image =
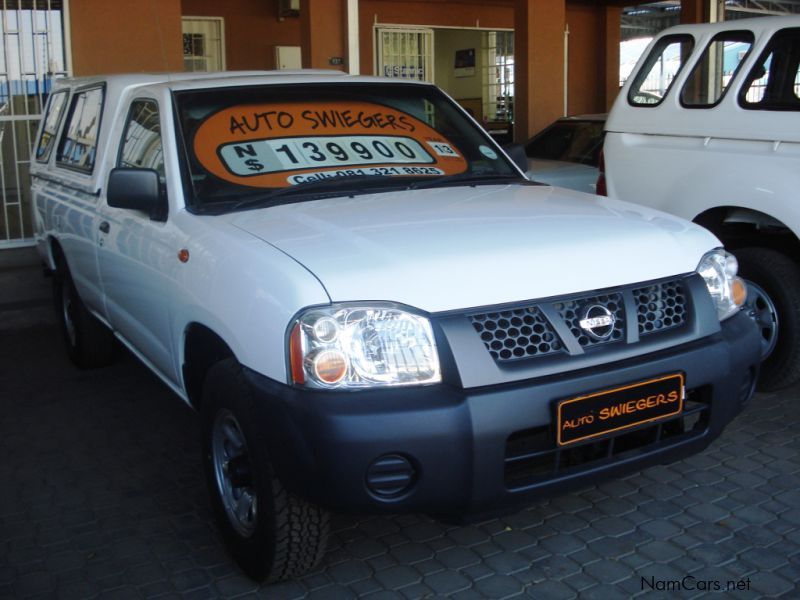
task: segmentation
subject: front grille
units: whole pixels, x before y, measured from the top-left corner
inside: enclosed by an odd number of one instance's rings
[[[517,431],[507,437],[504,467],[505,486],[510,490],[524,488],[563,475],[593,468],[605,462],[667,446],[692,438],[700,437],[706,433],[709,425],[711,389],[707,386],[687,392],[684,409],[679,415],[639,429],[623,431],[614,436],[595,441],[560,448],[556,445],[554,432],[550,426],[546,426]]]
[[[568,296],[485,312],[478,312],[466,315],[494,360],[499,363],[556,355],[566,355],[587,352],[598,352],[607,347],[637,342],[641,337],[677,329],[688,323],[690,310],[689,294],[681,277],[655,283],[601,291],[590,294]],[[581,326],[581,321],[591,317],[606,318],[613,315],[613,325],[591,327],[590,331]]]
[[[680,281],[668,281],[639,288],[632,290],[637,309],[638,326],[640,335],[645,335],[680,326],[686,322],[687,314],[686,308],[687,304],[686,297],[683,285]]]
[[[469,316],[471,323],[480,336],[493,358],[501,361],[558,353],[564,350],[563,345],[548,322],[537,307],[533,306],[492,313],[487,313]]]

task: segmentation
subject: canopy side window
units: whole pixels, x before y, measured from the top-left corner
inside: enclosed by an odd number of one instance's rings
[[[628,95],[628,101],[631,105],[641,107],[654,107],[661,103],[669,91],[673,83],[683,68],[694,47],[694,38],[690,35],[669,35],[660,39],[653,47],[631,86]]]
[[[735,78],[742,64],[749,54],[754,42],[754,34],[749,31],[728,31],[717,35],[711,40],[694,66],[681,91],[680,101],[685,108],[710,108],[720,104],[730,84]]]
[[[744,81],[739,93],[739,103],[743,108],[754,110],[800,111],[800,28],[789,28],[778,31],[773,37]]]

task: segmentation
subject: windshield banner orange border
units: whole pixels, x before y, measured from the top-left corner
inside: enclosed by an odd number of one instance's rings
[[[234,106],[215,113],[199,126],[194,141],[194,153],[203,167],[218,177],[233,183],[254,187],[283,187],[329,177],[375,175],[392,176],[421,176],[452,175],[466,171],[468,164],[457,147],[427,124],[407,113],[379,104],[350,101],[334,101],[285,104],[255,104]]]

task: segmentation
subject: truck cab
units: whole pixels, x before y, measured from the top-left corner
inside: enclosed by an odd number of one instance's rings
[[[751,398],[758,373],[760,336],[742,309],[746,293],[734,257],[704,228],[653,209],[531,182],[495,142],[463,109],[433,85],[330,73],[329,72],[142,75],[59,81],[51,95],[34,150],[31,171],[38,250],[53,276],[54,301],[68,354],[80,369],[107,365],[122,343],[199,415],[202,457],[213,511],[227,548],[250,577],[276,581],[313,569],[325,551],[330,511],[419,512],[480,518],[595,481],[697,453],[713,441]]]

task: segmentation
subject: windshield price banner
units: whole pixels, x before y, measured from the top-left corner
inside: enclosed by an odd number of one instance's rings
[[[456,146],[422,121],[406,113],[373,103],[336,101],[287,104],[265,104],[236,106],[217,112],[200,125],[194,138],[194,151],[197,158],[208,171],[229,182],[256,187],[282,187],[329,177],[375,175],[392,176],[429,176],[459,174],[467,169],[467,163]]]

